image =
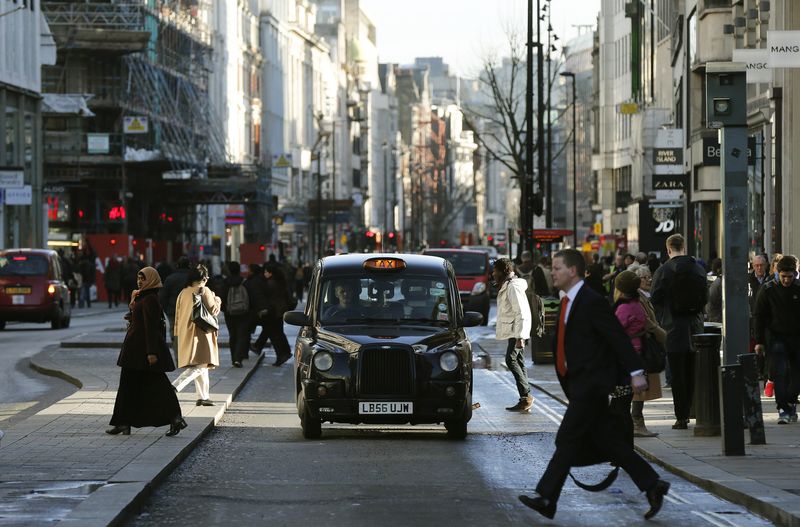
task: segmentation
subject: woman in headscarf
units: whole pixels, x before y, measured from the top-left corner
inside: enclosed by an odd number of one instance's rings
[[[175,333],[178,338],[178,366],[186,369],[175,382],[176,391],[180,391],[194,379],[197,396],[196,406],[213,406],[210,396],[209,370],[220,365],[217,329],[206,332],[192,321],[192,313],[194,302],[194,295],[199,294],[202,302],[211,315],[216,316],[220,313],[222,300],[206,285],[209,278],[208,270],[204,265],[199,264],[190,269],[187,279],[187,286],[181,291],[176,302]]]
[[[129,435],[131,427],[159,426],[170,425],[167,436],[174,436],[187,426],[182,416],[181,409],[174,389],[165,372],[174,370],[175,366],[165,339],[165,324],[157,293],[162,286],[157,270],[151,267],[145,267],[137,273],[137,288],[131,295],[128,330],[117,363],[122,369],[113,413],[107,433]]]

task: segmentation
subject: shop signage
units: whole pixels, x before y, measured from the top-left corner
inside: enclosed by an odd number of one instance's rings
[[[733,62],[745,63],[746,72],[746,82],[750,84],[757,83],[769,83],[772,79],[772,71],[769,66],[769,51],[766,49],[735,49],[733,52]]]
[[[708,136],[702,138],[703,152],[703,166],[720,166],[721,148],[717,136]],[[755,137],[748,137],[748,166],[755,166],[755,158],[756,144]]]
[[[685,188],[687,179],[685,174],[683,148],[684,134],[683,129],[657,129],[652,159],[653,167],[652,184],[653,190],[681,190]]]
[[[17,188],[24,186],[24,171],[21,169],[0,169],[0,189]]]
[[[767,37],[768,63],[770,68],[800,68],[800,31],[796,30],[782,31],[773,31],[767,30]]]
[[[9,188],[5,189],[5,203],[8,205],[32,205],[32,189],[31,185],[26,185],[19,188]]]

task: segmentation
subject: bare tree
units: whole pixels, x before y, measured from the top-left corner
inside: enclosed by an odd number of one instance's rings
[[[525,173],[525,135],[527,128],[525,113],[526,66],[525,57],[525,45],[516,32],[508,31],[509,56],[499,59],[489,54],[484,60],[481,72],[478,79],[483,97],[480,101],[464,105],[464,116],[467,126],[474,131],[477,143],[487,151],[489,155],[507,168],[517,179]],[[552,76],[548,81],[553,87],[559,69],[557,60]],[[565,150],[565,141],[553,155],[554,160]],[[553,121],[558,121],[567,110],[563,107]],[[538,144],[534,142],[534,150],[538,151]]]

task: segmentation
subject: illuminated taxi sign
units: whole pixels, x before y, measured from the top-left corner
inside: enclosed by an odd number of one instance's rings
[[[406,268],[406,263],[404,260],[397,258],[372,258],[365,261],[363,265],[364,269],[378,271],[382,271],[401,270]]]

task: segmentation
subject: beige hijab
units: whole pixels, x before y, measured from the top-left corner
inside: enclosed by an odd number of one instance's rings
[[[148,266],[140,270],[137,274],[142,274],[146,277],[140,289],[132,291],[131,300],[128,306],[132,307],[139,292],[149,289],[162,288],[162,283],[159,274],[153,267]]]

